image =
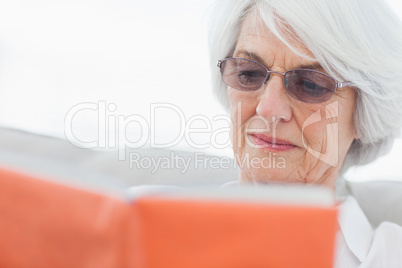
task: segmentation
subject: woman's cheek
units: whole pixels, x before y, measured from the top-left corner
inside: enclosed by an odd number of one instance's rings
[[[255,107],[253,107],[253,98],[250,93],[246,93],[236,90],[229,88],[228,93],[229,98],[230,102],[230,114],[232,121],[230,135],[234,151],[237,152],[243,147],[244,143],[245,127],[248,121],[255,113]]]

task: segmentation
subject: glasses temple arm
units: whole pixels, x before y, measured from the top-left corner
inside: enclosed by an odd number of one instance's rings
[[[337,82],[337,87],[340,88],[350,86],[354,86],[354,83],[352,82]]]

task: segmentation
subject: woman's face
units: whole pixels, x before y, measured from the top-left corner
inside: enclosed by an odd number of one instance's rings
[[[333,187],[345,156],[355,136],[355,131],[353,121],[353,114],[356,98],[354,89],[347,87],[338,89],[329,101],[321,103],[305,103],[292,98],[285,90],[283,82],[283,76],[276,74],[270,76],[269,81],[256,91],[246,92],[228,88],[231,110],[231,117],[233,121],[231,136],[236,160],[241,169],[241,180],[245,182],[293,182],[322,184]],[[270,70],[283,73],[289,70],[303,68],[302,66],[315,66],[315,70],[325,72],[316,61],[307,60],[292,51],[264,26],[256,28],[249,16],[243,23],[237,44],[233,56],[254,60],[265,66]],[[314,58],[310,51],[295,42],[290,44],[303,53]]]

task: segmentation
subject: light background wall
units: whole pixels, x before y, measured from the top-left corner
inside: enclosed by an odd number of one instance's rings
[[[188,150],[195,150],[188,141],[199,144],[209,141],[213,132],[227,126],[224,120],[214,120],[214,116],[227,115],[213,97],[210,87],[205,13],[213,0],[158,0],[150,1],[106,0],[8,1],[2,0],[0,4],[0,125],[65,138],[66,117],[67,125],[76,138],[86,144],[106,137],[103,145],[112,147],[116,131],[123,132],[125,141],[133,143],[145,141],[144,146],[151,145],[145,135],[151,131],[151,125],[146,130],[141,122],[151,123],[151,104],[168,103],[172,107],[155,109],[154,124],[155,141],[160,144],[172,141],[179,137],[184,137],[172,148]],[[348,177],[356,180],[367,179],[393,179],[402,180],[402,169],[401,160],[402,142],[398,139],[391,154],[366,167],[348,173]],[[231,155],[230,146],[209,147],[196,149],[219,155]],[[206,117],[211,123],[211,130],[185,137],[182,132],[183,128],[207,128]],[[89,107],[96,106],[98,110],[85,109],[71,117],[73,108],[85,104]],[[402,9],[397,0],[388,1],[402,18]],[[218,144],[225,144],[228,138],[224,133],[215,137]],[[99,113],[104,103],[106,108],[103,118]],[[179,115],[184,116],[186,125],[181,124]],[[118,125],[119,116],[126,119]]]

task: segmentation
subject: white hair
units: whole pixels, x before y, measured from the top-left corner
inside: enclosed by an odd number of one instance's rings
[[[283,42],[292,50],[300,54],[296,49],[290,46],[289,40],[297,40],[305,44],[317,60],[329,74],[339,81],[352,81],[356,86],[357,97],[354,115],[354,123],[359,139],[354,140],[344,161],[342,172],[346,171],[350,166],[367,164],[389,151],[402,126],[402,21],[389,7],[383,0],[310,0],[306,1],[294,0],[219,0],[215,4],[209,24],[210,58],[212,73],[213,88],[217,97],[225,108],[229,110],[229,103],[226,86],[221,79],[219,70],[216,66],[217,60],[232,56],[243,20],[249,14],[255,15]],[[289,26],[293,30],[284,32],[284,25]]]

